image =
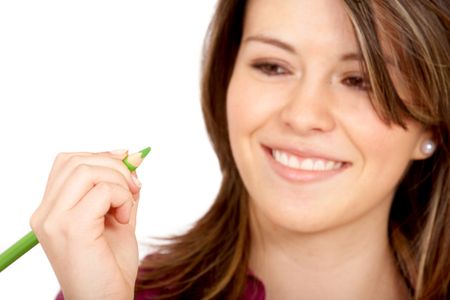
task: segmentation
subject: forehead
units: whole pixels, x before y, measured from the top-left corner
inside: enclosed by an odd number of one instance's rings
[[[247,6],[244,25],[244,38],[253,35],[267,35],[274,36],[283,40],[287,41],[297,48],[302,48],[309,45],[315,48],[329,47],[333,45],[334,49],[338,49],[344,51],[357,51],[357,44],[349,17],[347,15],[343,1],[339,0],[249,0]]]

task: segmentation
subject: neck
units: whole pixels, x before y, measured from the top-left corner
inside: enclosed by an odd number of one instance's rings
[[[407,299],[407,291],[403,283],[390,247],[387,232],[387,217],[362,219],[355,223],[343,225],[326,231],[310,233],[301,233],[284,230],[271,223],[262,216],[253,214],[251,218],[252,242],[250,258],[250,268],[264,283],[268,299]]]

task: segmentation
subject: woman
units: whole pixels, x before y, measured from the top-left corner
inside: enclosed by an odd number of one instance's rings
[[[207,128],[224,174],[221,189],[210,211],[186,233],[171,239],[170,243],[143,260],[139,273],[134,227],[137,200],[140,186],[136,177],[120,165],[125,153],[63,154],[55,162],[43,202],[32,218],[32,226],[49,257],[67,299],[131,299],[135,290],[135,298],[222,299],[447,299],[450,279],[450,159],[450,6],[447,0],[412,1],[402,0],[345,1],[325,0],[222,0],[218,4],[207,41],[202,87],[203,109]]]

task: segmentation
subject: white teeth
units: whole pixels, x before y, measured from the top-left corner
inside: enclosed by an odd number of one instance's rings
[[[274,160],[280,161],[280,152],[276,150],[272,150],[272,156],[276,159]]]
[[[325,171],[342,168],[343,163],[341,162],[332,161],[320,159],[312,159],[310,158],[302,159],[294,155],[289,155],[288,153],[278,150],[272,150],[272,155],[276,161],[282,164],[291,168],[303,170],[316,171]]]
[[[289,160],[288,165],[293,168],[298,168],[296,169],[300,168],[300,162],[297,157],[293,156],[290,156]]]
[[[288,156],[287,154],[282,152],[280,156],[280,160],[284,165],[288,165]]]
[[[332,161],[328,161],[325,166],[326,171],[327,170],[329,170],[333,169],[336,164]]]
[[[316,160],[314,164],[314,170],[319,170],[317,171],[325,170],[325,162],[322,160]]]
[[[314,168],[314,163],[312,159],[306,159],[301,162],[301,164],[300,169],[307,170],[313,170]]]

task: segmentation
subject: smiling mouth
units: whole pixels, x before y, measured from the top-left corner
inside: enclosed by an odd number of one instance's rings
[[[349,164],[347,162],[341,161],[330,160],[321,158],[317,158],[301,157],[285,151],[276,149],[268,149],[275,161],[276,161],[282,165],[293,169],[307,171],[331,171],[340,169]]]

